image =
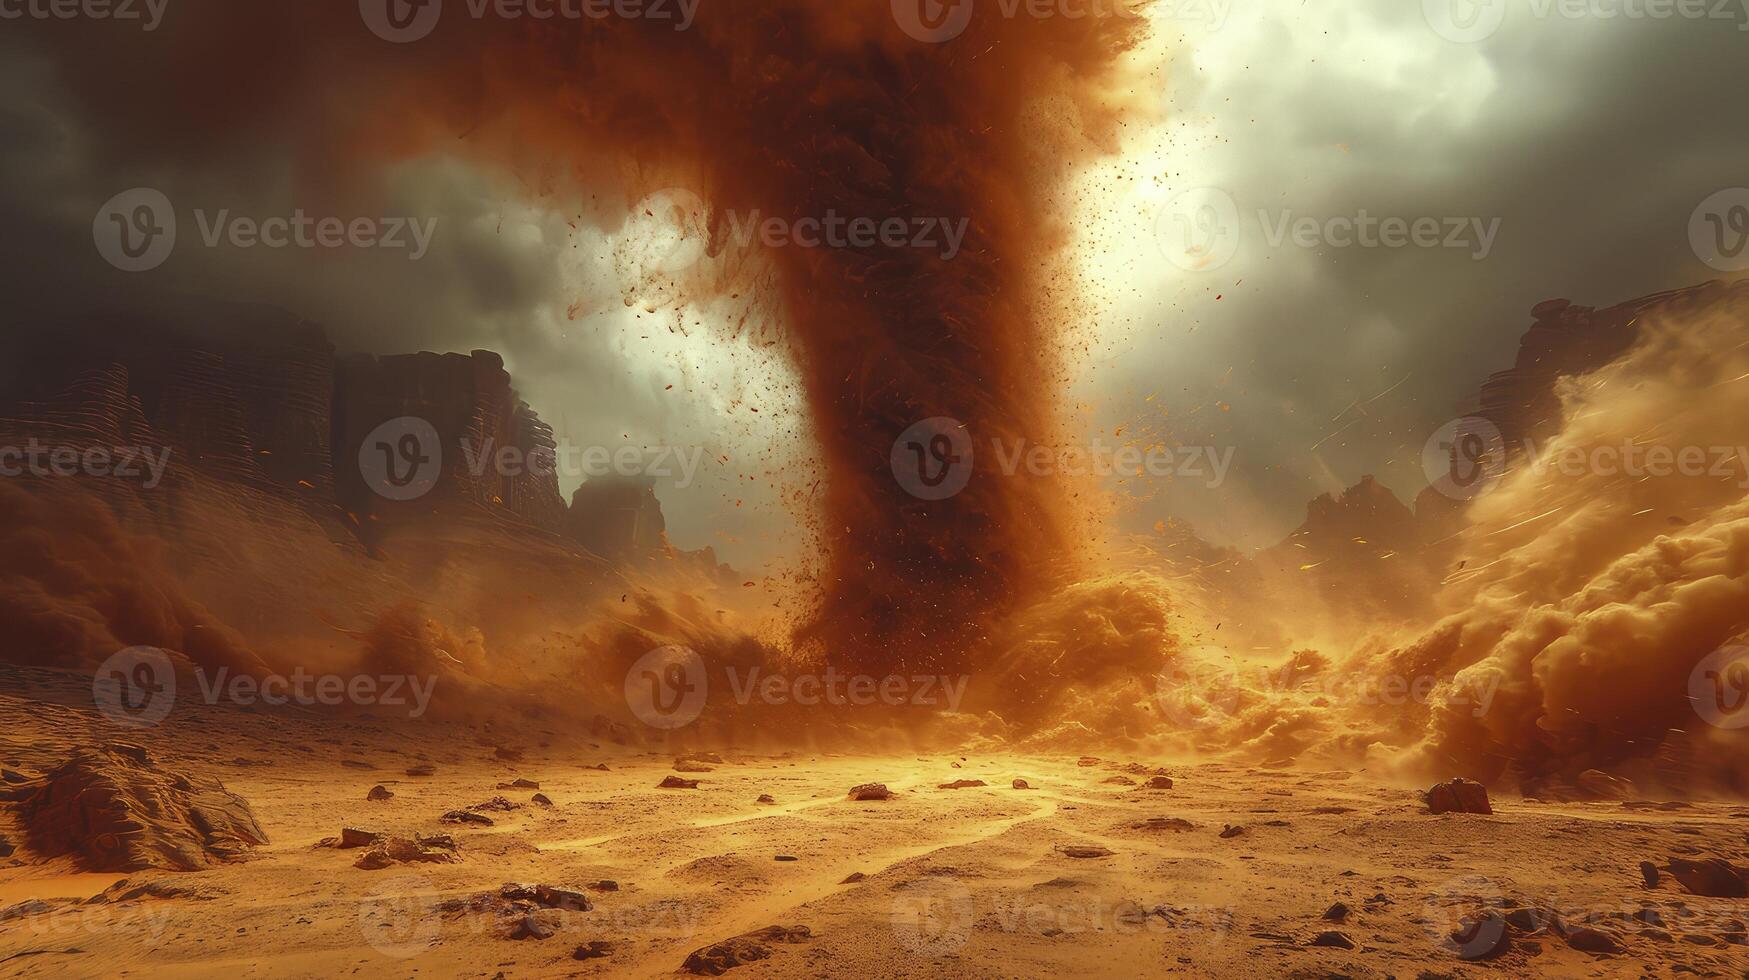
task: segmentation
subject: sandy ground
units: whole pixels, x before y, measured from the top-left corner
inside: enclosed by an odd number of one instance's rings
[[[0,920],[0,976],[427,977],[677,976],[693,950],[768,926],[807,926],[807,937],[764,943],[770,956],[729,971],[732,977],[1313,976],[1749,976],[1749,947],[1728,941],[1749,915],[1749,900],[1697,898],[1669,879],[1647,889],[1639,862],[1714,855],[1744,862],[1749,806],[1718,803],[1655,809],[1639,801],[1556,805],[1498,797],[1495,816],[1426,814],[1411,788],[1380,785],[1363,773],[1178,766],[1148,759],[722,753],[695,789],[658,789],[675,757],[503,722],[490,732],[446,724],[335,718],[297,709],[188,708],[156,728],[121,733],[100,719],[83,677],[6,669],[0,696],[0,763],[34,773],[54,766],[76,745],[123,739],[148,747],[157,766],[215,774],[250,802],[271,840],[248,861],[198,873],[91,874],[24,849],[0,863],[0,910],[34,899],[45,906]],[[1441,940],[1463,916],[1489,901],[1558,908],[1566,922],[1589,919],[1625,943],[1622,955],[1582,953],[1550,934],[1518,938],[1499,960],[1464,964]],[[457,840],[458,862],[355,869],[358,851],[316,846],[345,827],[402,835],[449,833]],[[489,900],[505,882],[551,885],[588,895],[590,910],[542,913],[550,938],[509,938],[520,917]],[[77,905],[126,877],[133,884],[167,878],[192,894]],[[498,796],[518,808],[486,812],[492,826],[440,823],[441,814]],[[884,781],[893,799],[856,803],[848,788]],[[498,788],[518,778],[537,781],[552,807],[531,802],[535,790]],[[1354,950],[1308,945],[1332,929],[1351,939]],[[575,950],[605,942],[605,956],[579,961]],[[1171,774],[1171,790],[1141,786],[1158,772]],[[0,831],[23,840],[8,804]],[[1351,910],[1340,923],[1322,918],[1337,901]],[[411,778],[404,770],[428,761],[436,774]],[[379,783],[396,794],[386,801],[365,800]],[[499,757],[498,745],[524,750],[519,762]],[[985,787],[938,788],[954,780],[984,780]]]

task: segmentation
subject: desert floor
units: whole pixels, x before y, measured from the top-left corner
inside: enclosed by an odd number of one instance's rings
[[[1412,788],[1381,785],[1362,773],[1165,765],[1153,759],[942,755],[890,757],[722,752],[694,789],[658,789],[675,757],[501,721],[494,729],[333,717],[299,709],[186,708],[156,728],[120,732],[97,715],[86,677],[7,668],[0,692],[0,764],[35,774],[51,769],[78,745],[123,740],[147,747],[155,766],[212,774],[249,801],[270,840],[251,860],[197,873],[92,874],[24,847],[1,864],[0,974],[31,977],[504,977],[681,975],[692,951],[773,925],[809,931],[755,944],[770,955],[730,970],[730,977],[1345,976],[1749,976],[1749,946],[1736,945],[1749,900],[1691,896],[1669,878],[1648,889],[1638,865],[1675,856],[1744,858],[1749,807],[1739,803],[1656,807],[1640,801],[1551,805],[1495,796],[1495,815],[1427,815]],[[1501,958],[1466,964],[1442,939],[1484,903],[1557,910],[1567,923],[1586,921],[1619,938],[1623,954],[1584,953],[1551,933],[1515,937]],[[362,871],[356,851],[317,846],[346,827],[398,835],[450,833],[458,844],[456,863],[412,863]],[[525,917],[495,898],[504,882],[549,885],[587,895],[591,909],[541,912],[548,938],[510,938]],[[126,877],[132,885],[167,878],[181,893],[84,903]],[[441,823],[441,815],[501,796],[517,808],[485,811],[492,825]],[[883,781],[896,795],[887,801],[852,802],[848,788]],[[9,803],[0,810],[0,832],[25,844]],[[531,802],[535,790],[499,788],[517,778],[537,781],[551,807]],[[1344,933],[1355,949],[1310,945],[1326,931]],[[1172,789],[1143,788],[1157,771],[1171,774]],[[1350,909],[1340,922],[1323,918],[1338,901]],[[422,762],[436,766],[429,778],[405,775]],[[984,780],[984,787],[939,788],[955,780]],[[603,956],[573,958],[591,942]],[[366,801],[378,784],[394,798]]]

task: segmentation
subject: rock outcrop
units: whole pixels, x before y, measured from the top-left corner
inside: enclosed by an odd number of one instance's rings
[[[249,850],[268,841],[248,803],[213,778],[167,771],[152,763],[143,748],[115,743],[105,749],[81,753],[42,777],[39,787],[19,804],[32,850],[43,856],[72,855],[87,871],[122,872],[149,869],[195,871],[244,858]]]

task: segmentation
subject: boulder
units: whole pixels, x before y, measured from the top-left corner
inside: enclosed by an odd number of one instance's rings
[[[1425,793],[1424,798],[1429,813],[1436,814],[1451,813],[1492,814],[1493,810],[1485,787],[1480,783],[1462,778],[1456,778],[1447,782],[1435,785]]]
[[[176,871],[196,871],[243,859],[250,849],[268,841],[246,800],[230,792],[215,778],[169,771],[150,763],[143,749],[119,744],[81,753],[44,776],[21,802],[22,821],[31,846],[44,857],[71,855],[88,871],[124,872],[152,868]]]

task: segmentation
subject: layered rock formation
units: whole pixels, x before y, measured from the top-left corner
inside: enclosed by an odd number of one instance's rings
[[[671,549],[652,489],[622,501],[618,486],[587,489],[570,508],[559,493],[553,432],[518,396],[499,356],[490,353],[339,357],[317,327],[275,311],[196,302],[176,324],[123,319],[63,324],[32,335],[14,363],[32,365],[0,386],[0,447],[59,449],[76,455],[145,451],[166,463],[153,472],[64,476],[21,475],[2,482],[31,523],[10,528],[10,558],[0,560],[0,620],[41,642],[13,658],[90,665],[125,645],[165,644],[197,656],[198,633],[231,625],[257,648],[218,658],[229,664],[275,659],[274,648],[341,662],[356,655],[356,640],[393,611],[423,601],[483,630],[490,642],[525,635],[612,589],[616,568],[680,559],[717,572],[714,556]],[[407,418],[429,426],[441,464],[428,491],[403,499],[380,493],[361,463],[367,436]],[[92,544],[94,552],[142,552],[135,560],[72,575],[54,556],[98,532],[115,541]],[[86,507],[98,499],[116,518],[112,530]]]

